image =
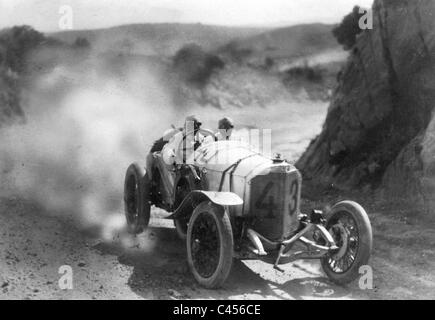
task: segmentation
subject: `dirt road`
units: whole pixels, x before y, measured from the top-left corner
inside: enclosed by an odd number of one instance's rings
[[[262,262],[252,261],[235,263],[230,278],[225,287],[219,290],[206,290],[198,286],[187,269],[184,243],[178,239],[170,221],[153,218],[149,230],[137,238],[127,236],[123,230],[111,230],[110,239],[102,239],[100,230],[82,230],[69,219],[50,216],[42,209],[29,201],[10,199],[0,199],[0,251],[2,255],[0,262],[0,299],[308,299],[435,298],[435,257],[432,249],[435,244],[435,231],[428,226],[414,225],[378,215],[371,215],[375,232],[375,245],[372,263],[374,271],[374,290],[361,291],[356,284],[345,288],[331,284],[321,271],[317,263],[301,261],[285,266],[285,273],[281,274]],[[61,265],[70,265],[73,270],[73,290],[60,290],[58,283],[61,276],[58,272]]]

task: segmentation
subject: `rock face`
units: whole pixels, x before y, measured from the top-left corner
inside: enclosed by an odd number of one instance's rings
[[[17,81],[18,76],[10,70],[4,70],[0,65],[0,126],[5,123],[9,123],[15,119],[24,117],[23,111],[21,108],[19,101],[19,91]]]
[[[429,202],[431,188],[435,192],[435,118],[433,114],[435,103],[435,0],[375,0],[373,7],[373,29],[362,32],[358,37],[347,64],[340,74],[322,133],[314,140],[297,164],[306,177],[325,187],[333,185],[340,189],[360,187],[368,185],[380,189],[385,197],[405,194]]]
[[[18,26],[0,30],[0,126],[10,123],[17,119],[21,119],[25,116],[20,105],[20,84],[19,82],[21,74],[26,70],[26,59],[31,50],[39,46],[49,39],[45,38],[43,34],[38,32],[27,26]]]

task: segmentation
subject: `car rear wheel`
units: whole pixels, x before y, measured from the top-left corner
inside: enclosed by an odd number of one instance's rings
[[[194,210],[188,226],[187,239],[187,252],[188,262],[190,269],[198,283],[207,288],[218,288],[225,282],[231,270],[233,255],[233,235],[230,220],[227,212],[223,207],[215,205],[210,202],[206,201],[197,206]]]
[[[325,256],[321,261],[322,268],[328,277],[334,282],[342,285],[350,283],[358,277],[360,267],[368,264],[372,248],[372,230],[370,222],[366,212],[359,204],[351,201],[345,201],[337,204],[330,211],[327,218],[326,228],[331,234],[335,242],[339,249]]]
[[[138,234],[144,231],[144,229],[148,226],[150,218],[150,203],[149,199],[150,187],[150,182],[144,168],[135,163],[128,167],[125,178],[124,191],[124,207],[128,231],[133,234]]]

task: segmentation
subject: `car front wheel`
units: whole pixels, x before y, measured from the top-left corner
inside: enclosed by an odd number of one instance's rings
[[[233,255],[233,236],[231,224],[228,214],[224,208],[206,201],[198,205],[194,210],[188,225],[187,236],[187,252],[188,262],[190,269],[198,283],[207,288],[218,288],[225,282],[231,270]]]
[[[322,267],[327,276],[335,283],[343,285],[351,282],[359,276],[359,271],[360,267],[368,264],[372,248],[372,230],[370,222],[366,212],[359,204],[351,201],[344,201],[335,205],[330,211],[327,219],[326,228],[330,233],[338,247],[337,251],[327,254],[321,261]]]

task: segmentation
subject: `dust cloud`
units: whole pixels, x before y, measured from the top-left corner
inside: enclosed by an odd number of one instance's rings
[[[62,215],[73,219],[80,227],[89,228],[98,227],[120,228],[124,221],[121,215],[123,211],[123,184],[125,171],[129,164],[135,161],[144,162],[146,154],[154,141],[173,123],[178,124],[179,117],[163,84],[158,81],[158,77],[142,65],[137,66],[133,65],[125,66],[121,77],[111,74],[104,67],[101,62],[101,57],[90,56],[78,64],[59,64],[47,73],[33,75],[23,92],[22,100],[26,116],[26,123],[5,127],[0,132],[0,161],[1,183],[0,194],[4,197],[18,197],[33,201],[44,208],[47,213],[54,215]],[[103,235],[110,236],[107,230],[102,230]]]
[[[112,53],[79,55],[69,52],[54,52],[48,50],[32,55],[32,63],[37,71],[27,78],[23,87],[21,98],[26,117],[26,123],[4,127],[0,131],[0,196],[28,199],[43,207],[48,214],[71,218],[82,228],[100,228],[105,238],[111,237],[114,229],[123,227],[123,188],[125,171],[129,164],[136,161],[143,162],[154,140],[158,139],[171,125],[181,126],[185,117],[191,113],[201,117],[204,127],[217,130],[217,119],[225,116],[233,117],[237,128],[243,131],[251,128],[272,129],[272,151],[281,153],[290,160],[294,160],[308,145],[311,139],[320,131],[326,115],[326,103],[313,101],[294,101],[287,95],[278,103],[266,106],[249,106],[220,109],[200,106],[196,103],[185,105],[175,105],[173,87],[167,83],[169,77],[165,72],[165,62],[154,58],[123,57]],[[45,68],[37,67],[48,63],[51,67]],[[53,66],[52,60],[57,61]]]

